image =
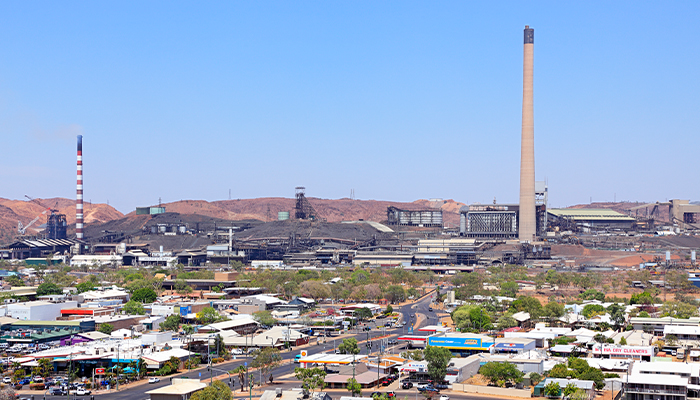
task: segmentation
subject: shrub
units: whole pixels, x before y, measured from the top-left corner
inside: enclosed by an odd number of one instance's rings
[[[216,357],[218,358],[213,358],[212,361],[213,364],[217,364],[220,363],[224,361],[224,359],[220,357]]]
[[[44,383],[33,383],[29,385],[30,390],[44,390],[45,388],[45,387]]]

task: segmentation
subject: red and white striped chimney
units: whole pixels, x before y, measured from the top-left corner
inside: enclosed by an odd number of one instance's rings
[[[76,237],[79,241],[83,239],[83,192],[82,149],[82,135],[77,135],[77,183],[76,206]]]

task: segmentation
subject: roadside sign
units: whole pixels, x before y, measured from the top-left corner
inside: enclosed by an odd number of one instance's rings
[[[413,334],[413,327],[411,327],[413,326],[409,327],[408,332],[408,334]]]
[[[201,377],[201,372],[199,372],[199,377]]]
[[[244,362],[244,366],[247,367],[247,362],[248,361]]]
[[[105,368],[96,368],[95,370],[95,374],[97,375],[101,375],[105,374]]]

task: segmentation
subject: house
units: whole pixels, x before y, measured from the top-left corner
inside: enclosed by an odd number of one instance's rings
[[[192,379],[172,378],[172,385],[145,392],[146,394],[150,395],[150,400],[188,400],[192,394],[200,390],[204,389],[207,385],[198,379]]]
[[[568,379],[548,378],[536,385],[533,392],[534,397],[544,397],[544,389],[547,384],[554,382],[558,384],[560,388],[560,395],[561,397],[561,392],[567,385],[572,384],[578,388],[584,391],[587,395],[587,399],[595,399],[595,385],[594,381],[583,380],[573,379]]]
[[[237,318],[231,320],[210,324],[199,328],[197,332],[204,332],[213,333],[221,331],[230,330],[234,331],[241,335],[246,335],[255,332],[259,326],[259,323],[250,318]]]

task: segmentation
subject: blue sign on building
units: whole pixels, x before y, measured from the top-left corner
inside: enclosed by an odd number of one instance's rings
[[[454,349],[475,349],[485,350],[494,344],[493,341],[482,341],[482,338],[474,337],[476,338],[462,337],[448,337],[439,336],[435,337],[428,337],[428,345],[432,346],[443,347]]]

